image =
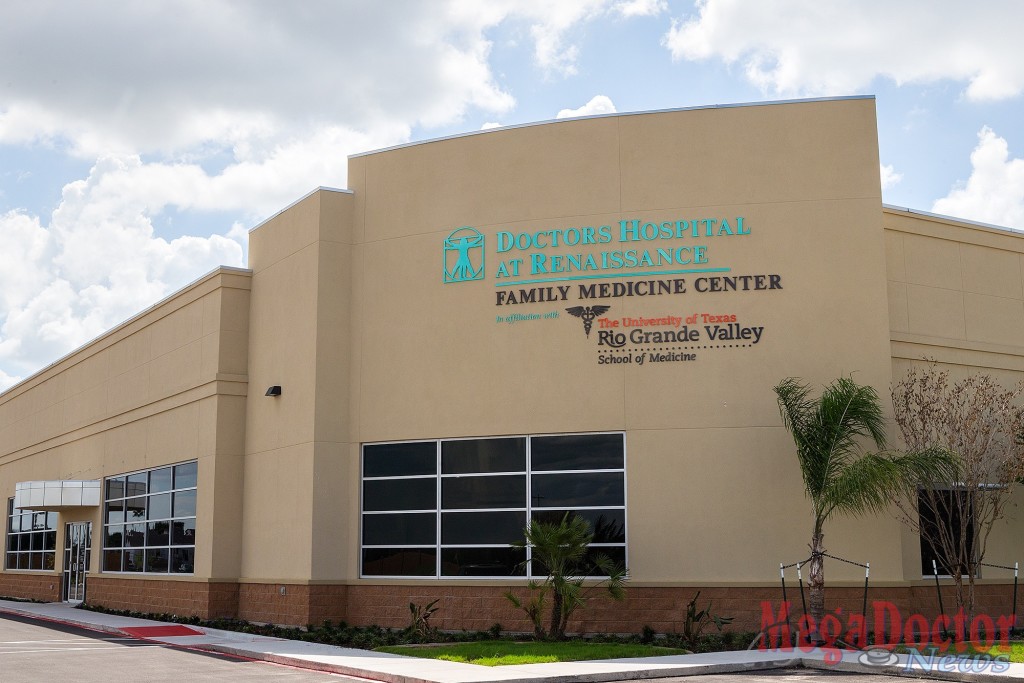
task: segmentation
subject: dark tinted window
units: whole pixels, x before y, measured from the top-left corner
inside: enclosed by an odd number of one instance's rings
[[[106,523],[115,524],[124,522],[124,502],[119,500],[111,503],[106,503]]]
[[[186,517],[195,516],[196,512],[196,490],[190,490],[188,491],[180,491],[173,494],[173,513],[175,517]]]
[[[494,439],[485,439],[450,441],[442,442],[442,474],[510,472],[526,471],[526,438],[496,438]]]
[[[443,548],[441,558],[441,573],[445,576],[521,576],[525,574],[525,549],[517,548]]]
[[[149,504],[148,519],[166,519],[171,517],[171,494],[167,493],[155,495],[148,497]]]
[[[963,491],[939,490],[930,492],[920,491],[918,505],[920,514],[922,575],[928,577],[933,576],[937,569],[939,576],[953,576],[955,571],[960,571],[963,576],[968,573],[966,566],[957,568],[951,566],[949,560],[941,550],[932,544],[931,539],[947,535],[957,547],[974,547],[974,523]],[[961,526],[961,520],[964,513],[969,515],[965,525]]]
[[[534,437],[531,441],[531,467],[533,471],[574,470],[585,469],[620,469],[624,467],[623,435],[619,434],[598,434],[596,435],[576,435],[541,437]]]
[[[598,563],[598,556],[605,558],[602,562],[609,563],[611,567],[620,569],[625,568],[625,548],[621,546],[611,546],[607,547],[593,546],[588,549],[586,555],[570,574],[576,576],[606,576],[607,574]],[[547,571],[543,564],[535,560],[531,562],[533,575],[545,575]]]
[[[368,445],[363,447],[362,544],[362,576],[524,576],[526,549],[513,546],[523,541],[523,528],[528,518],[558,523],[566,513],[578,514],[587,522],[601,551],[624,561],[626,536],[624,438],[622,434],[588,434],[533,437],[502,437]],[[590,577],[598,571],[583,563],[579,570]]]
[[[511,476],[467,476],[446,478],[442,479],[442,508],[447,509],[510,508],[525,508],[526,476],[509,475]]]
[[[170,573],[194,573],[194,548],[171,548],[171,560]]]
[[[523,541],[523,531],[525,524],[525,512],[464,512],[452,513],[446,512],[441,515],[442,533],[441,542],[446,545],[467,544],[508,544]]]
[[[102,544],[106,550],[102,562],[103,571],[149,572],[156,573],[191,573],[194,568],[194,559],[196,501],[197,461],[107,479]]]
[[[125,485],[125,478],[122,477],[107,479],[106,484],[106,499],[112,499],[124,497]]]
[[[581,507],[618,506],[624,505],[624,476],[622,472],[547,474],[533,476],[531,494],[533,507]]]
[[[363,569],[363,574],[370,576],[434,576],[436,572],[436,564],[437,552],[435,548],[367,548],[362,551]]]
[[[150,492],[161,492],[171,490],[173,482],[172,468],[168,467],[150,471]]]
[[[195,545],[196,537],[195,519],[185,519],[183,520],[176,520],[172,522],[172,532],[171,543],[174,545]]]
[[[166,521],[148,523],[147,527],[146,546],[164,546],[169,544],[170,540],[170,523]]]
[[[414,442],[409,443],[366,445],[363,450],[363,477],[384,477],[436,474],[436,442]]]
[[[178,489],[185,488],[193,488],[197,486],[197,462],[191,462],[180,465],[174,466],[174,488]]]
[[[363,516],[363,545],[387,545],[391,546],[436,544],[436,513],[413,513],[411,514],[376,514]]]
[[[141,496],[148,493],[148,474],[145,472],[133,474],[127,476],[126,492],[125,496]]]
[[[363,496],[364,510],[373,511],[400,510],[421,510],[436,509],[436,492],[437,480],[433,478],[416,479],[372,480],[364,481]]]
[[[535,521],[553,524],[560,523],[565,514],[569,513],[582,517],[587,521],[594,536],[593,543],[625,543],[625,509],[597,510],[587,510],[575,511],[561,510],[535,510],[532,516]]]

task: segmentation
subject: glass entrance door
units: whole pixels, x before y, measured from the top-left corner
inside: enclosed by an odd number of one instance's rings
[[[64,547],[64,576],[63,587],[64,601],[78,603],[85,601],[86,576],[90,561],[91,541],[91,522],[66,523],[66,535]]]

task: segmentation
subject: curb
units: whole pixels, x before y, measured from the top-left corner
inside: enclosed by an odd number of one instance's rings
[[[71,626],[89,631],[139,640],[177,649],[220,654],[251,661],[260,661],[302,669],[337,674],[385,683],[483,683],[608,683],[615,681],[685,677],[712,674],[744,673],[797,667],[820,671],[867,674],[971,683],[1004,683],[1008,681],[1024,681],[1024,672],[956,671],[931,670],[913,666],[910,658],[904,655],[894,664],[872,665],[844,656],[840,661],[832,663],[824,661],[823,657],[797,652],[787,653],[779,652],[777,657],[745,662],[719,662],[700,664],[667,663],[653,668],[615,670],[580,673],[539,672],[530,676],[522,667],[543,665],[520,665],[504,668],[508,676],[494,675],[495,668],[461,663],[458,676],[422,677],[324,661],[331,655],[313,655],[309,658],[263,651],[258,646],[259,641],[252,641],[252,648],[220,643],[185,645],[137,635],[125,630],[135,628],[131,626],[118,627],[66,618],[57,618],[5,606],[0,608],[0,614],[9,614],[39,622]],[[493,675],[476,678],[472,675],[473,670],[487,671]],[[631,660],[605,660],[606,664],[625,664]]]
[[[679,668],[666,666],[656,668],[573,674],[540,674],[531,676],[487,677],[476,679],[469,677],[460,677],[457,683],[607,683],[619,681],[697,676],[710,674],[741,673],[774,669],[783,669],[801,665],[801,658],[786,658],[774,661],[722,663],[691,665]],[[198,646],[203,650],[300,668],[357,677],[385,683],[450,683],[450,679],[420,677],[398,674],[271,653],[254,652],[226,645]],[[494,671],[492,667],[479,667],[485,671]],[[465,664],[468,667],[480,665]]]

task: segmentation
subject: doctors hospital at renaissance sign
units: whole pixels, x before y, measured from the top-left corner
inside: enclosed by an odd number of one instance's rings
[[[600,364],[696,360],[698,350],[751,347],[761,342],[765,327],[742,320],[717,298],[695,309],[692,301],[677,303],[673,295],[700,295],[723,292],[768,292],[784,288],[779,273],[734,273],[730,265],[716,258],[715,246],[723,240],[749,239],[753,228],[743,216],[649,221],[625,217],[613,225],[570,227],[528,231],[499,230],[490,237],[469,226],[456,229],[444,240],[444,282],[493,281],[492,303],[501,311],[496,322],[513,323],[564,318],[577,319],[586,339],[596,338]],[[669,295],[663,315],[631,315],[627,308],[631,298]],[[549,310],[522,312],[544,304]]]

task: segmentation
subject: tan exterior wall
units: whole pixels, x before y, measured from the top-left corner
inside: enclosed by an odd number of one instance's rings
[[[494,132],[357,157],[351,161],[350,183],[355,192],[357,245],[355,272],[353,407],[358,442],[445,437],[617,430],[626,431],[630,570],[634,583],[770,581],[780,561],[796,561],[805,555],[809,523],[790,438],[782,427],[771,387],[791,374],[816,384],[853,372],[859,381],[886,387],[891,379],[873,101],[857,100],[599,118]],[[743,216],[750,235],[666,241],[671,244],[707,244],[710,266],[730,267],[733,274],[780,274],[783,290],[698,294],[691,275],[687,294],[579,302],[610,304],[612,318],[732,314],[744,325],[764,326],[763,340],[749,348],[696,349],[698,361],[643,366],[598,366],[596,344],[564,310],[577,301],[496,307],[496,280],[444,284],[439,265],[442,240],[458,226],[474,226],[493,245],[496,234],[619,224],[620,219],[662,220]],[[898,523],[872,519],[873,537],[840,532],[860,524],[841,521],[834,526],[832,550],[843,556],[872,559],[881,580],[901,580]],[[558,319],[496,324],[496,315],[552,312]],[[358,500],[354,487],[347,510],[352,538],[357,532]],[[755,507],[731,505],[729,499],[759,491]],[[854,580],[857,573],[837,566],[835,578]],[[488,266],[503,258],[488,247]],[[346,574],[359,576],[354,556]]]
[[[976,373],[987,373],[1009,389],[1024,379],[1024,239],[1017,233],[932,215],[887,208],[883,212],[886,242],[886,257],[894,382],[900,380],[910,368],[933,361],[955,380]],[[994,527],[987,546],[986,563],[1008,566],[1021,561],[1021,533],[1024,523],[1021,511],[1024,492],[1017,490],[1007,510],[1006,517]],[[908,580],[920,574],[920,545],[917,537],[905,531],[904,564]],[[1013,572],[988,568],[983,575],[992,581],[1011,580]]]
[[[242,270],[221,268],[78,350],[0,396],[0,441],[5,445],[0,460],[0,489],[5,499],[13,495],[16,482],[40,480],[96,479],[188,460],[199,460],[197,517],[205,521],[197,534],[195,573],[188,581],[238,577],[241,471],[245,434],[244,396],[246,391],[250,274]],[[100,572],[102,537],[102,508],[62,508],[58,528],[57,567],[47,580],[38,572],[3,571],[4,585],[41,581],[59,593],[65,521],[91,521],[94,526],[90,573]],[[120,581],[147,585],[146,578],[125,575]]]
[[[443,628],[529,627],[504,602],[501,591],[523,580],[360,578],[361,447],[378,441],[622,431],[626,448],[627,546],[632,589],[626,605],[595,605],[574,628],[581,630],[671,629],[698,588],[742,628],[758,625],[760,599],[778,599],[778,564],[806,558],[811,522],[790,437],[782,425],[772,387],[790,375],[818,386],[846,374],[887,396],[891,382],[926,355],[961,373],[983,369],[1008,382],[1024,373],[1024,240],[1003,231],[881,207],[874,100],[850,99],[600,117],[506,129],[376,152],[350,159],[350,191],[318,189],[251,231],[249,271],[220,269],[0,396],[0,490],[11,496],[16,482],[43,479],[94,479],[196,458],[200,462],[196,575],[161,577],[99,573],[100,511],[64,509],[60,519],[95,523],[90,599],[109,606],[301,624],[332,620],[405,626],[409,603],[442,598]],[[830,521],[825,545],[833,555],[871,563],[873,588],[907,608],[928,611],[928,586],[920,581],[919,540],[890,515]],[[689,255],[691,263],[564,273],[552,263],[630,249]],[[485,274],[480,280],[444,282],[454,248],[445,241],[464,226],[481,234]],[[861,568],[830,562],[826,576],[835,601],[856,606],[863,580]],[[0,590],[46,597],[56,573],[0,571]],[[995,532],[991,561],[1011,564],[1022,546],[1016,518]],[[604,297],[596,287],[665,280],[676,288],[664,293]],[[636,341],[632,333],[678,331],[684,325],[694,336],[676,342]],[[585,227],[608,238],[588,244],[549,244]],[[685,232],[651,239],[629,238],[647,224]],[[544,233],[544,244],[505,249],[502,240]],[[589,332],[569,308],[601,305]],[[711,338],[717,324],[745,335],[734,339]],[[650,360],[666,353],[691,354],[692,360]],[[635,319],[680,321],[641,326]],[[988,586],[997,602],[1004,587]]]
[[[348,438],[350,306],[352,193],[338,191],[316,191],[253,231],[250,241],[250,262],[253,269],[252,334],[250,341],[250,387],[247,422],[250,426],[246,445],[242,581],[298,582],[341,579],[349,541],[338,529],[336,505],[340,492],[358,491],[358,483],[347,482]],[[269,385],[282,385],[284,394],[276,399],[263,396]]]

